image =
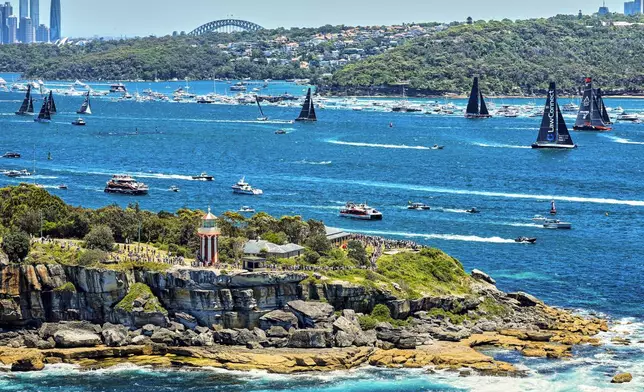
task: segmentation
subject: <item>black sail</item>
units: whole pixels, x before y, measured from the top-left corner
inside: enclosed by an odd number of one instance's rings
[[[55,102],[53,97],[53,93],[50,89],[49,99],[48,100],[49,106],[49,110],[50,114],[54,114],[57,113],[57,110]]]
[[[91,114],[90,99],[90,92],[88,91],[80,109],[77,112],[77,114]]]
[[[592,87],[592,78],[588,77],[584,81],[584,92],[576,121],[574,127],[576,129],[584,129],[589,130],[606,128],[606,124],[604,123],[596,92]]]
[[[258,96],[256,96],[256,100],[257,104],[261,117],[267,117],[264,114],[264,113],[261,106],[260,101]]]
[[[601,88],[597,88],[597,98],[602,120],[605,124],[612,124],[612,122],[607,112],[607,110],[605,104],[603,100]]]
[[[557,114],[558,108],[556,96],[556,87],[554,82],[551,82],[548,91],[541,124],[537,140],[537,144],[552,144],[556,142],[557,138],[557,130],[559,123]]]
[[[562,145],[574,146],[574,143],[568,130],[564,119],[560,109],[557,102],[556,106],[557,116],[558,121],[557,128],[557,144]],[[556,98],[556,92],[555,95]]]
[[[489,116],[489,112],[486,105],[482,92],[480,92],[480,115],[485,116]]]
[[[317,120],[313,103],[311,96],[311,88],[309,88],[301,111],[299,116],[295,121],[315,121]]]
[[[29,107],[29,103],[31,99],[31,85],[28,85],[26,94],[21,106],[16,114],[24,114],[28,112]]]
[[[50,111],[51,105],[48,98],[46,96],[43,101],[43,104],[40,110],[39,114],[37,118],[38,121],[47,121],[51,120],[51,113]]]
[[[469,99],[466,111],[466,115],[480,115],[479,108],[479,102],[478,102],[480,94],[478,77],[474,77],[473,82],[472,88]]]
[[[34,112],[33,100],[32,96],[29,100],[29,105],[27,111],[27,113],[33,114]]]

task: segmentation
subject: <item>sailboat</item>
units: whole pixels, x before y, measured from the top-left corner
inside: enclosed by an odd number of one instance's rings
[[[294,120],[297,121],[311,121],[309,122],[317,121],[316,115],[311,95],[311,88],[309,88],[306,97],[301,111],[299,117]]]
[[[49,104],[49,109],[50,115],[53,114],[57,113],[57,110],[55,102],[53,97],[53,93],[50,89],[49,96],[47,101]]]
[[[576,121],[573,130],[594,131],[611,131],[611,127],[607,127],[602,117],[601,108],[599,107],[598,100],[596,97],[596,92],[592,87],[592,78],[588,77],[584,79],[584,92]]]
[[[51,115],[50,108],[51,108],[48,97],[46,95],[43,100],[43,104],[38,115],[34,120],[34,121],[42,123],[49,123],[51,120]]]
[[[555,204],[555,200],[552,200],[551,203],[550,214],[552,215],[556,215],[557,213],[556,205]]]
[[[597,88],[596,90],[596,94],[597,104],[601,114],[602,120],[605,124],[612,124],[612,122],[609,115],[608,114],[606,107],[603,100],[601,88]]]
[[[31,86],[29,83],[27,86],[27,91],[25,97],[21,106],[17,112],[14,113],[17,115],[26,115],[33,114],[33,99],[31,96]]]
[[[77,114],[84,114],[91,115],[92,113],[90,103],[90,93],[89,90],[86,94],[85,98],[80,108],[77,112]]]
[[[268,119],[268,118],[264,113],[261,106],[260,101],[258,96],[255,96],[258,107],[260,113],[260,117],[257,118],[258,121],[267,121]]]
[[[469,99],[465,115],[465,118],[471,119],[490,118],[491,116],[488,110],[483,96],[480,90],[478,77],[474,77],[473,82],[472,88]]]
[[[557,101],[557,96],[555,83],[551,82],[549,88],[545,106],[543,114],[542,121],[537,140],[531,147],[535,149],[539,148],[562,149],[572,149],[577,147],[573,142],[566,125]]]

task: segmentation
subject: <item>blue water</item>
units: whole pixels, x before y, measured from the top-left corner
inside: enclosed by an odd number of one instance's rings
[[[264,107],[272,121],[265,123],[254,121],[258,114],[255,106],[200,105],[196,104],[119,102],[95,98],[86,128],[71,126],[82,97],[58,97],[57,104],[60,112],[48,126],[13,115],[23,96],[18,93],[0,93],[0,151],[16,150],[23,154],[22,160],[0,160],[0,169],[32,169],[34,151],[37,175],[26,180],[43,184],[70,204],[94,207],[138,201],[143,209],[172,211],[184,206],[204,209],[211,205],[215,214],[247,205],[274,215],[296,214],[325,221],[326,225],[396,238],[407,238],[443,249],[460,260],[468,270],[478,267],[495,277],[501,290],[525,290],[555,305],[601,313],[615,319],[629,318],[637,334],[644,317],[644,245],[644,124],[617,123],[609,134],[572,133],[579,148],[573,151],[534,151],[527,148],[535,139],[539,118],[497,118],[472,122],[459,117],[319,109],[317,124],[283,124],[296,117],[300,109],[274,106]],[[246,390],[454,390],[443,386],[436,376],[409,374],[394,384],[385,371],[370,371],[363,378],[383,377],[378,383],[342,382],[340,375],[318,388],[280,377],[274,384],[239,384]],[[562,377],[592,379],[581,370],[601,375],[605,360],[601,350],[581,354],[588,364],[556,370],[557,377],[540,370],[526,382],[535,382],[535,388],[568,384]],[[151,186],[150,196],[135,198],[103,194],[104,182],[114,173],[131,173]],[[212,390],[214,385],[238,385],[203,373],[143,372],[165,381],[143,390],[178,390],[172,380],[189,377],[197,390]],[[338,208],[348,200],[366,202],[384,212],[382,222],[354,222],[337,217]],[[552,198],[556,199],[561,219],[574,223],[571,231],[547,231],[530,221],[534,214],[547,214]],[[261,197],[234,196],[229,188],[242,176],[265,193]],[[641,368],[642,345],[635,345],[622,357],[608,360]],[[636,111],[644,109],[644,100],[606,99],[607,106]],[[169,93],[181,83],[128,83],[128,87]],[[132,379],[139,379],[140,369],[95,375],[118,379],[132,388]],[[405,210],[408,200],[427,202],[433,210],[420,212]],[[272,92],[302,94],[302,87],[280,83]],[[475,387],[457,377],[446,376],[446,384],[467,390]],[[213,82],[197,82],[190,84],[198,94],[213,91]],[[190,177],[205,171],[217,178],[213,183],[190,181]],[[537,245],[515,244],[516,236],[537,236]],[[48,390],[35,375],[26,382],[37,390]],[[95,388],[89,385],[66,390],[108,390],[97,381]],[[476,215],[465,214],[463,210],[475,206],[483,212]],[[496,100],[496,104],[528,103],[524,100]],[[21,182],[0,176],[0,186]],[[59,182],[70,185],[67,191],[54,189]],[[445,150],[429,150],[433,144],[446,145]],[[181,193],[168,192],[170,185],[180,186]],[[58,376],[76,386],[74,377]],[[287,129],[287,135],[274,135],[279,128]],[[529,390],[531,383],[517,390]]]

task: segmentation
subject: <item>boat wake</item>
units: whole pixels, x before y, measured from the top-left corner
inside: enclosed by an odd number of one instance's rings
[[[332,161],[320,161],[318,162],[314,161],[300,160],[293,163],[299,164],[318,165],[331,165],[332,163]]]
[[[404,149],[427,150],[431,150],[431,147],[421,146],[397,145],[389,144],[362,143],[360,142],[347,142],[335,140],[326,140],[327,143],[359,147],[381,148],[394,149]]]
[[[605,135],[603,134],[601,135],[617,143],[624,144],[640,145],[644,145],[644,142],[631,141],[631,140],[610,135]]]
[[[355,232],[364,234],[388,236],[395,236],[411,238],[417,238],[432,239],[452,241],[478,242],[491,243],[517,243],[512,239],[507,239],[496,236],[490,237],[483,237],[472,235],[444,234],[433,234],[401,232],[389,231],[365,230],[361,230],[341,229],[347,232]]]
[[[473,145],[480,146],[480,147],[497,148],[504,148],[525,149],[531,149],[531,147],[529,146],[510,145],[504,144],[488,143],[484,143],[474,142]]]

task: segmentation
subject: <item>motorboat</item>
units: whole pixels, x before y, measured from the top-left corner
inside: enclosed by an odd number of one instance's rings
[[[436,144],[430,148],[433,150],[440,150],[444,149],[444,146],[438,145]]]
[[[480,213],[480,209],[479,211],[476,207],[473,207],[465,211],[468,213],[474,214],[479,213]]]
[[[137,181],[129,175],[114,175],[106,184],[104,192],[109,193],[113,193],[131,195],[148,195],[149,187],[145,184]]]
[[[533,216],[532,221],[543,224],[547,219],[547,218],[541,215],[534,215],[534,218]]]
[[[242,206],[239,210],[240,213],[255,213],[255,209],[251,208],[253,207],[246,206]]]
[[[427,205],[423,203],[411,202],[410,201],[406,209],[413,210],[430,210],[430,207]]]
[[[71,124],[77,126],[85,126],[86,124],[86,123],[83,119],[79,117],[78,119],[73,121]]]
[[[200,175],[196,176],[192,176],[192,179],[198,181],[214,181],[214,177],[210,175],[209,176],[206,172],[202,172]]]
[[[121,83],[111,84],[109,91],[111,93],[124,93],[127,91],[125,85],[124,85]]]
[[[61,184],[57,186],[57,188],[63,190],[67,190],[68,188],[69,187],[65,184]]]
[[[21,172],[17,170],[8,170],[10,171],[6,171],[5,174],[7,177],[14,178],[21,177]]]
[[[4,158],[13,158],[11,159],[20,158],[21,156],[21,154],[16,152],[7,152],[1,156]]]
[[[279,135],[288,133],[285,130],[281,129],[278,130],[277,131],[276,129],[275,134],[279,134]]]
[[[174,186],[170,186],[169,191],[174,192],[178,192],[181,190],[178,187],[173,185]]]
[[[572,228],[572,224],[568,222],[563,222],[559,220],[553,219],[548,219],[543,222],[543,227],[549,229],[570,229]]]
[[[245,177],[242,177],[236,184],[231,187],[233,191],[233,193],[237,194],[250,195],[262,195],[263,191],[260,189],[254,188],[249,184],[245,182]]]
[[[366,203],[360,204],[349,202],[340,210],[340,216],[354,219],[367,220],[382,220],[383,216],[382,213],[371,207],[369,207]]]
[[[533,237],[526,237],[520,236],[522,237],[517,237],[514,242],[521,243],[535,244],[537,240],[537,238]]]
[[[624,121],[635,122],[639,121],[639,118],[637,114],[630,114],[625,111],[622,112],[622,113],[617,116],[617,120],[620,121]]]
[[[564,104],[561,108],[562,112],[576,112],[579,110],[579,106],[574,103],[575,102],[569,102],[571,103]]]

